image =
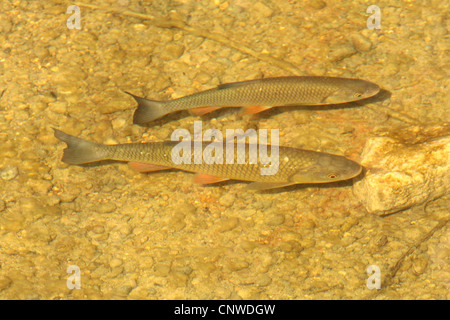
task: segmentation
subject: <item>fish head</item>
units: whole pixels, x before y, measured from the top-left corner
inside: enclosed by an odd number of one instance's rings
[[[359,164],[342,156],[323,153],[318,155],[314,165],[310,166],[307,170],[303,170],[296,173],[291,177],[291,181],[298,183],[324,183],[347,180],[358,176],[362,170],[362,166]]]
[[[371,82],[363,80],[355,79],[340,79],[345,81],[344,83],[338,86],[334,87],[334,90],[327,96],[323,99],[322,104],[338,104],[342,103],[351,102],[364,99],[371,97],[377,94],[380,90],[379,86]]]

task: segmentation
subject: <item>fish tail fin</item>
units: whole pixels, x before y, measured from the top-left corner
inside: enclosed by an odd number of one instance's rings
[[[107,159],[107,153],[105,148],[102,148],[102,145],[94,142],[88,141],[82,139],[65,133],[61,131],[54,128],[54,133],[55,137],[67,144],[67,148],[64,149],[64,153],[62,159],[63,162],[71,164],[81,164],[85,163],[94,162]]]
[[[125,92],[134,98],[138,104],[138,106],[134,114],[133,119],[133,124],[143,125],[149,122],[160,118],[169,113],[164,107],[165,101],[155,101],[142,98],[134,95],[128,92]]]

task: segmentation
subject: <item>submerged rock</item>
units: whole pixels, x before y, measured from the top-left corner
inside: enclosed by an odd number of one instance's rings
[[[365,177],[360,181],[356,182],[353,189],[355,194],[366,208],[368,212],[383,215],[392,213],[433,200],[449,193],[450,187],[450,134],[442,137],[429,139],[421,142],[407,143],[401,140],[388,137],[379,137],[368,139],[361,156],[361,163],[366,169]]]

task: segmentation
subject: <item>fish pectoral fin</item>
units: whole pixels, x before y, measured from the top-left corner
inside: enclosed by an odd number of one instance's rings
[[[158,165],[145,163],[135,162],[129,162],[129,166],[134,170],[140,172],[153,172],[158,171],[171,169],[172,168],[164,166]]]
[[[270,106],[247,106],[243,108],[243,114],[256,114],[267,110],[273,107]]]
[[[280,188],[296,184],[295,182],[253,182],[244,187],[248,190],[254,190],[259,191]]]
[[[206,174],[197,173],[194,178],[194,183],[203,185],[216,183],[229,180],[228,178],[223,178],[210,175]]]
[[[211,106],[207,107],[198,107],[190,110],[191,113],[198,116],[204,115],[214,111],[220,108],[221,107],[216,107]]]

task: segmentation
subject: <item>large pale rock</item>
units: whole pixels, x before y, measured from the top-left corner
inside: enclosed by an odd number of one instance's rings
[[[355,183],[353,189],[354,193],[366,208],[368,212],[383,215],[399,211],[437,198],[449,193],[450,187],[450,135],[437,138],[431,138],[421,142],[409,144],[393,138],[385,137],[376,137],[368,140],[361,156],[361,164],[366,168],[366,173],[363,179]]]

